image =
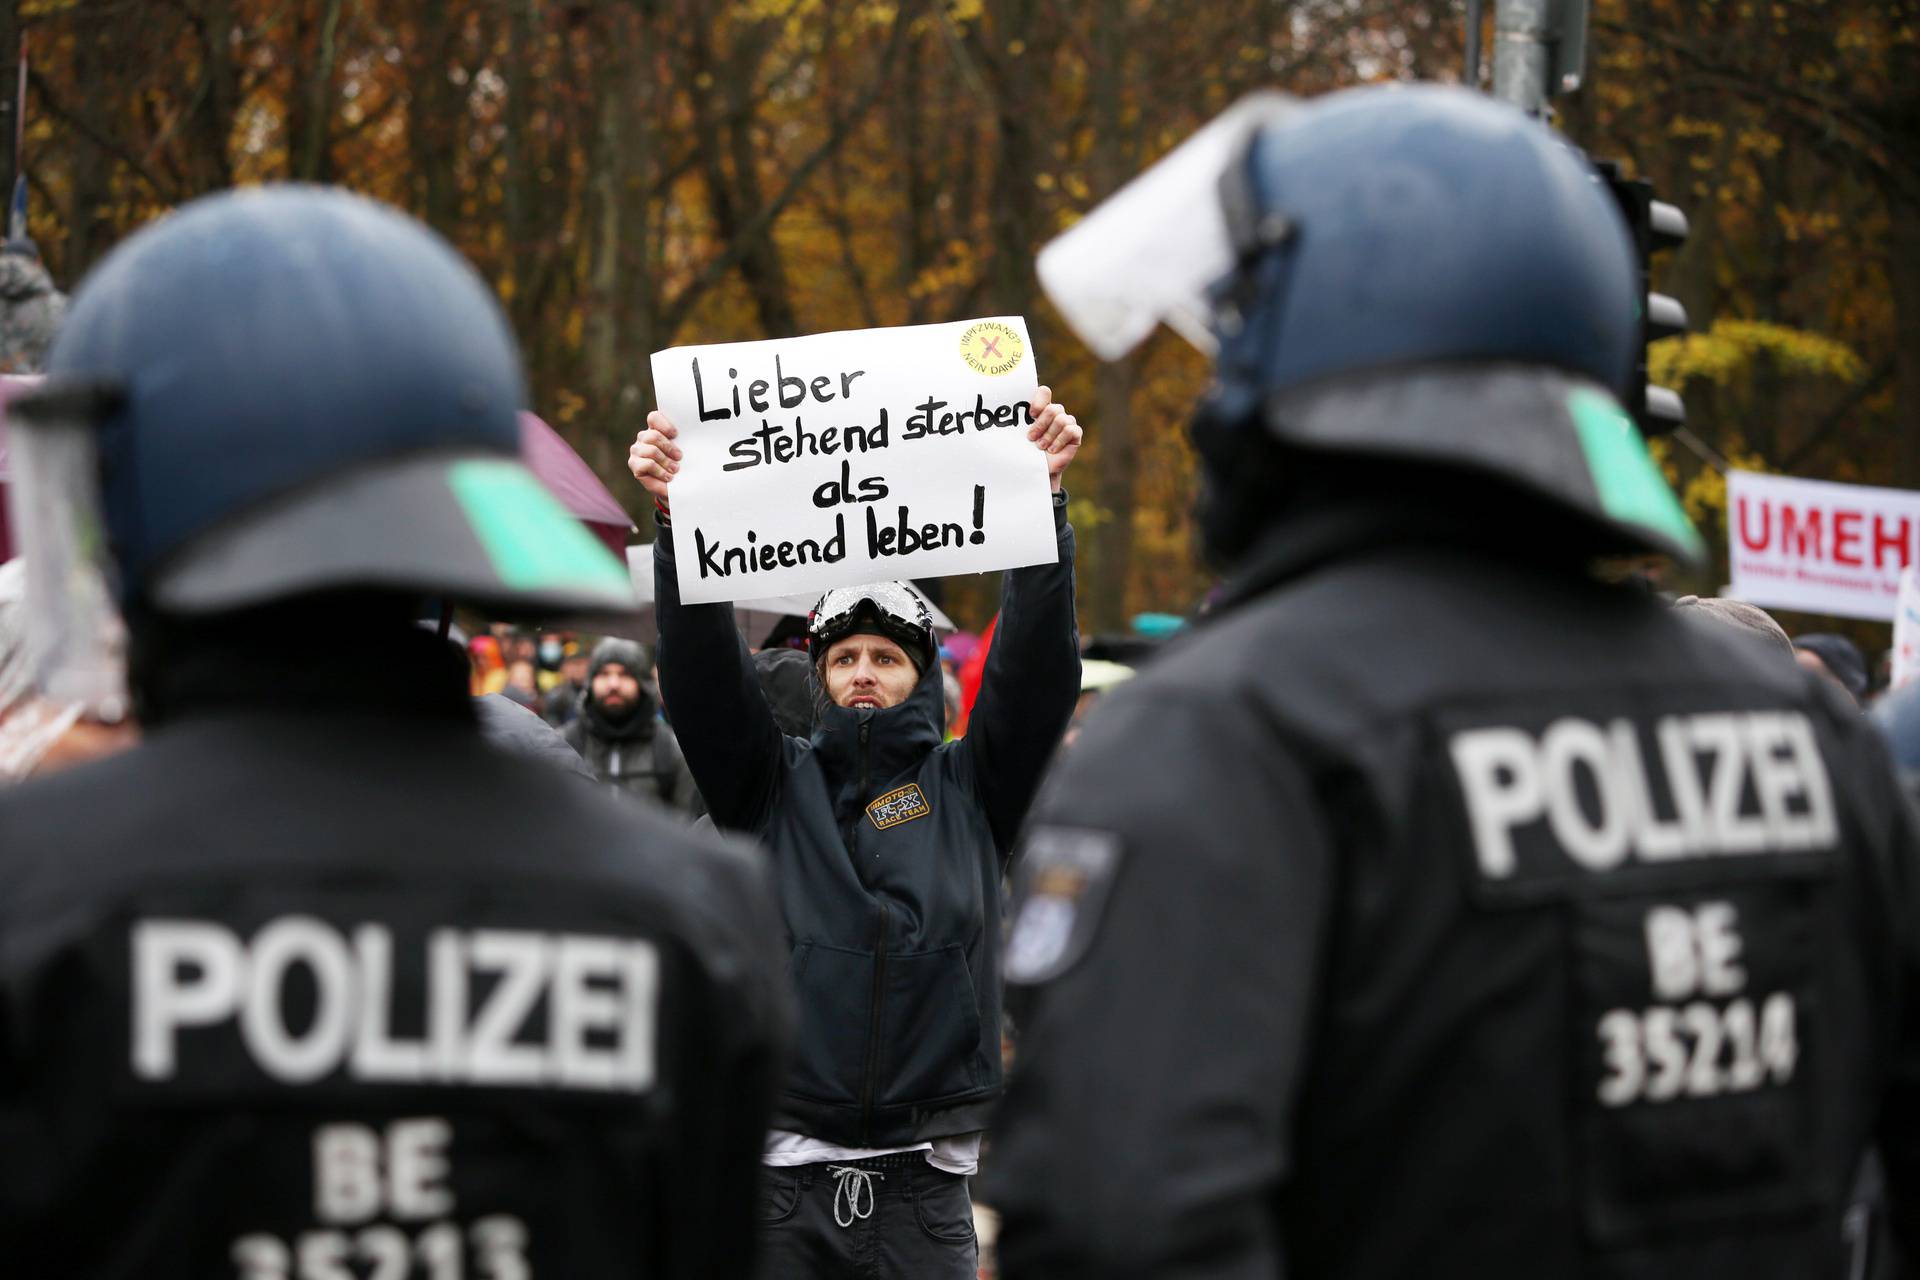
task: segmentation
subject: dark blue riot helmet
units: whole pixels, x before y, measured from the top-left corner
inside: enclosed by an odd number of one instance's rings
[[[474,270],[442,238],[393,209],[334,189],[285,185],[201,199],[128,239],[82,283],[50,354],[48,383],[17,407],[44,434],[83,426],[97,451],[98,508],[122,605],[182,616],[217,614],[317,591],[365,589],[438,595],[527,612],[631,610],[634,601],[626,571],[520,464],[516,415],[526,398],[516,347],[497,304]]]
[[[1639,267],[1622,217],[1591,166],[1554,133],[1517,110],[1467,90],[1427,85],[1355,89],[1306,102],[1275,98],[1243,105],[1232,127],[1188,144],[1205,162],[1173,153],[1190,205],[1181,235],[1205,224],[1221,242],[1216,257],[1195,256],[1192,300],[1162,279],[1144,306],[1188,333],[1206,327],[1217,350],[1215,382],[1194,423],[1194,437],[1211,487],[1239,485],[1252,441],[1275,442],[1300,454],[1430,464],[1491,479],[1577,517],[1607,551],[1662,551],[1693,561],[1703,548],[1618,400],[1635,368]],[[1049,265],[1048,246],[1040,273],[1071,322],[1109,359],[1142,333],[1137,313],[1070,252]],[[1128,187],[1109,202],[1167,220],[1176,203]],[[1083,223],[1088,237],[1126,232],[1098,210]],[[1219,211],[1194,219],[1190,202],[1212,200]]]

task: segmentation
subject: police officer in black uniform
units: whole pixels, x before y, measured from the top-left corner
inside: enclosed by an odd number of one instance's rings
[[[518,358],[503,318],[478,278],[440,238],[386,207],[325,188],[284,188],[207,198],[128,241],[84,285],[55,347],[33,430],[97,441],[103,515],[131,645],[131,682],[147,741],[131,754],[10,793],[0,807],[0,1251],[7,1274],[319,1280],[323,1277],[740,1276],[750,1271],[751,1203],[782,1028],[777,915],[750,861],[659,816],[482,745],[457,654],[412,621],[422,595],[471,600],[505,616],[630,608],[628,575],[517,462]]]
[[[1884,1151],[1893,1213],[1912,1244],[1920,1153],[1920,846],[1879,744],[1835,690],[1737,636],[1684,626],[1656,597],[1591,575],[1595,555],[1655,551],[1694,561],[1702,548],[1615,397],[1633,369],[1635,262],[1617,211],[1580,157],[1522,114],[1461,89],[1356,90],[1304,105],[1257,103],[1183,153],[1185,209],[1145,177],[1084,223],[1090,235],[1042,255],[1042,273],[1066,314],[1110,353],[1126,301],[1073,290],[1128,287],[1125,272],[1080,270],[1128,233],[1124,211],[1179,210],[1196,238],[1211,218],[1225,237],[1207,300],[1219,344],[1217,380],[1192,429],[1204,469],[1202,532],[1232,573],[1217,613],[1105,704],[1035,806],[1007,963],[1025,1030],[981,1197],[1001,1210],[1005,1277],[1564,1277],[1843,1276],[1846,1194],[1869,1144]],[[1191,164],[1211,148],[1220,185],[1194,191]]]

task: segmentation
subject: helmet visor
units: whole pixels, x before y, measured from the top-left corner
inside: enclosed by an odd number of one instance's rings
[[[1116,360],[1134,348],[1162,321],[1209,356],[1216,350],[1208,290],[1234,267],[1238,252],[1220,196],[1220,180],[1244,149],[1256,129],[1285,119],[1299,109],[1299,101],[1281,93],[1263,92],[1244,97],[1041,249],[1036,266],[1043,288],[1076,334],[1103,360]]]
[[[7,510],[23,564],[18,647],[9,657],[0,700],[11,703],[29,692],[103,721],[119,721],[127,711],[123,626],[109,586],[105,528],[98,485],[99,463],[92,423],[121,393],[109,383],[76,384],[51,391],[32,391],[39,379],[9,379],[7,436],[11,491]]]

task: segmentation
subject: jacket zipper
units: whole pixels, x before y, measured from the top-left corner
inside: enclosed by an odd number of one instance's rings
[[[886,930],[889,914],[885,901],[879,901],[874,938],[874,974],[871,995],[866,1060],[862,1091],[861,1145],[872,1145],[871,1127],[879,1044],[882,1001],[885,988],[886,952]],[[859,760],[857,800],[863,814],[871,783],[869,746],[871,721],[861,723],[858,730]],[[855,818],[850,846],[857,867],[860,819]]]

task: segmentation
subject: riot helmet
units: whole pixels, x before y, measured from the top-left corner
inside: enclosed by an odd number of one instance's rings
[[[1216,377],[1193,426],[1208,485],[1230,487],[1254,437],[1303,454],[1439,465],[1493,480],[1575,518],[1605,551],[1659,551],[1696,562],[1705,550],[1620,403],[1638,343],[1637,261],[1624,221],[1593,167],[1550,130],[1511,107],[1467,90],[1424,85],[1356,88],[1305,103],[1271,94],[1242,102],[1041,252],[1040,277],[1062,312],[1100,356],[1117,359],[1162,319],[1216,356]],[[1153,263],[1135,282],[1116,255]]]
[[[188,618],[222,614],[320,592],[367,589],[467,600],[505,613],[630,611],[635,605],[626,571],[519,463],[517,414],[526,399],[518,354],[504,317],[478,274],[439,236],[396,210],[342,191],[310,186],[279,186],[210,196],[185,207],[119,245],[81,285],[50,355],[46,386],[11,406],[43,440],[83,441],[96,452],[97,513],[122,608]],[[88,494],[66,494],[77,511],[88,506]]]

